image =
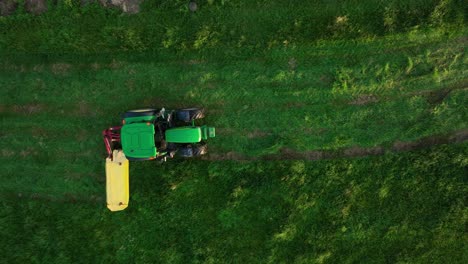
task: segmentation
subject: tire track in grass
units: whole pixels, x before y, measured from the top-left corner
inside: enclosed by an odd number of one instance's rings
[[[26,192],[8,191],[0,193],[0,197],[3,200],[20,200],[27,201],[31,200],[55,203],[61,202],[59,203],[84,204],[105,204],[105,193],[102,195],[92,195],[88,196],[72,193],[66,193],[62,195],[55,195],[43,193],[33,192]]]
[[[468,141],[468,128],[444,135],[437,135],[423,138],[417,141],[407,142],[395,141],[390,147],[380,146],[366,148],[355,146],[334,151],[330,150],[323,150],[299,152],[289,148],[282,148],[278,154],[274,154],[257,157],[248,157],[236,152],[229,152],[225,154],[216,154],[212,153],[202,157],[201,160],[218,161],[230,160],[239,161],[267,161],[290,160],[303,160],[312,161],[343,158],[351,158],[383,155],[389,153],[395,153],[425,149],[434,146],[444,144],[451,144],[462,143]],[[48,202],[56,202],[76,204],[101,204],[105,203],[105,196],[99,195],[84,196],[79,194],[67,193],[62,196],[57,196],[49,194],[30,192],[23,192],[7,191],[0,194],[0,198],[8,200],[34,200]]]
[[[383,155],[389,153],[395,153],[425,149],[437,145],[462,143],[468,140],[468,129],[464,129],[443,135],[436,135],[422,138],[418,140],[409,142],[395,141],[389,146],[361,147],[357,146],[335,150],[321,150],[300,152],[293,149],[283,147],[277,154],[265,155],[257,157],[249,157],[236,152],[228,152],[224,154],[219,154],[211,153],[201,159],[205,160],[216,161],[227,160],[244,161],[267,160],[307,160],[312,161],[330,159],[363,157]]]
[[[337,100],[337,103],[345,103],[348,105],[358,105],[360,106],[378,103],[382,102],[386,102],[398,100],[402,98],[409,98],[415,96],[421,96],[425,97],[428,102],[432,105],[437,105],[443,102],[452,92],[461,90],[464,91],[468,89],[468,79],[462,79],[464,80],[457,81],[443,88],[436,89],[432,90],[421,90],[408,93],[396,96],[394,95],[385,95],[380,97],[371,93],[367,94],[359,94],[355,96],[351,100],[347,99]]]

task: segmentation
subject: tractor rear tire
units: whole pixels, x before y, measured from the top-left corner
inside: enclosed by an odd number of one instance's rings
[[[205,155],[207,152],[207,145],[205,144],[196,144],[198,145],[193,145],[192,148],[193,156],[198,156]]]
[[[185,147],[181,147],[177,150],[177,154],[182,157],[187,158],[193,157],[193,149],[191,147],[187,146]]]
[[[123,118],[138,117],[147,116],[151,116],[155,115],[157,111],[156,109],[147,108],[145,109],[136,109],[127,111],[123,116]]]
[[[178,151],[179,156],[186,158],[199,156],[204,155],[207,153],[207,145],[205,144],[198,144],[194,145],[182,147],[179,148]]]
[[[190,122],[197,119],[201,119],[205,117],[204,111],[203,109],[195,108],[188,108],[186,109],[181,109],[176,112],[177,119],[181,121],[188,122]]]

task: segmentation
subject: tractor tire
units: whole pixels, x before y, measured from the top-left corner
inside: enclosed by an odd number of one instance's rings
[[[123,116],[123,118],[136,117],[147,116],[151,116],[155,115],[157,111],[156,109],[147,108],[145,109],[140,109],[130,110],[126,112]]]
[[[188,158],[193,157],[193,149],[191,147],[187,146],[188,147],[181,147],[177,150],[177,154],[181,157]]]
[[[207,145],[205,144],[199,144],[192,146],[193,157],[194,156],[198,156],[205,155],[207,152]]]
[[[160,143],[159,149],[162,150],[166,150],[168,149],[167,145],[168,145],[166,141],[165,140],[161,140]]]
[[[165,151],[168,153],[169,157],[173,158],[176,154],[178,152],[178,148],[176,144],[172,143],[168,142],[170,143],[166,143],[166,147]]]
[[[195,108],[186,108],[188,109],[183,109],[177,110],[176,115],[178,120],[185,122],[190,122],[194,120],[204,118],[205,116],[204,111],[203,109]]]
[[[207,153],[207,145],[205,144],[198,144],[196,145],[191,145],[179,148],[178,151],[179,156],[186,158],[199,156],[204,155]]]

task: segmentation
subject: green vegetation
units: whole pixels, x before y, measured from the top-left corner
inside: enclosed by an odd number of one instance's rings
[[[404,32],[415,28],[428,27],[447,27],[462,26],[466,22],[468,9],[464,0],[359,0],[329,0],[325,1],[317,0],[306,1],[298,0],[281,1],[261,0],[250,1],[242,0],[228,0],[198,1],[199,9],[194,13],[188,11],[186,0],[157,0],[143,2],[142,12],[136,16],[123,15],[115,9],[104,9],[97,4],[90,4],[80,8],[80,1],[59,1],[58,5],[49,7],[49,11],[39,16],[33,16],[26,14],[20,9],[14,17],[0,18],[0,27],[2,34],[0,49],[8,53],[16,52],[57,54],[65,52],[82,53],[97,53],[123,51],[144,51],[157,52],[163,50],[182,52],[195,51],[204,52],[216,50],[224,54],[224,48],[237,48],[229,55],[236,56],[242,54],[248,56],[255,52],[284,45],[291,46],[314,42],[324,39],[351,39],[380,36],[390,33]]]
[[[131,166],[131,206],[122,213],[111,213],[92,194],[103,197],[103,175],[99,171],[100,188],[93,192],[82,191],[71,197],[43,193],[33,196],[18,197],[16,193],[3,193],[0,232],[3,241],[0,252],[6,262],[129,262],[185,263],[190,262],[225,263],[254,263],[258,262],[281,263],[359,262],[462,263],[466,261],[466,174],[468,144],[439,147],[426,151],[368,158],[310,162],[226,162],[190,161],[179,163],[169,162],[162,167],[149,162]],[[69,186],[90,176],[84,175],[68,180]],[[47,177],[46,172],[33,174],[38,178]]]
[[[405,149],[400,145],[436,135],[452,135],[458,131],[461,141],[466,140],[468,95],[466,7],[458,0],[420,1],[225,1],[199,2],[199,11],[191,13],[186,10],[186,1],[145,1],[139,15],[121,15],[117,10],[103,9],[94,4],[79,8],[76,1],[63,1],[40,16],[27,15],[20,10],[13,16],[0,18],[0,161],[2,165],[0,224],[0,255],[5,263],[41,262],[202,263],[291,263],[383,263],[467,263],[467,242],[466,176],[468,143],[441,145],[410,152],[388,152],[379,156],[308,161],[285,156],[289,153],[354,150],[360,148]],[[148,106],[172,108],[201,106],[207,109],[206,123],[217,127],[217,137],[209,143],[210,156],[203,160],[172,161],[162,165],[151,162],[131,163],[131,206],[121,213],[110,213],[105,207],[104,146],[100,131],[119,122],[121,113],[128,109]],[[269,160],[272,155],[292,159],[287,161]]]

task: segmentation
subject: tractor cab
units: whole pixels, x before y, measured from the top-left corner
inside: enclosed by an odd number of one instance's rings
[[[125,155],[129,159],[151,159],[157,157],[157,149],[155,145],[155,128],[153,124],[149,122],[145,123],[136,123],[126,124],[122,127],[121,132],[121,139],[122,149]]]

